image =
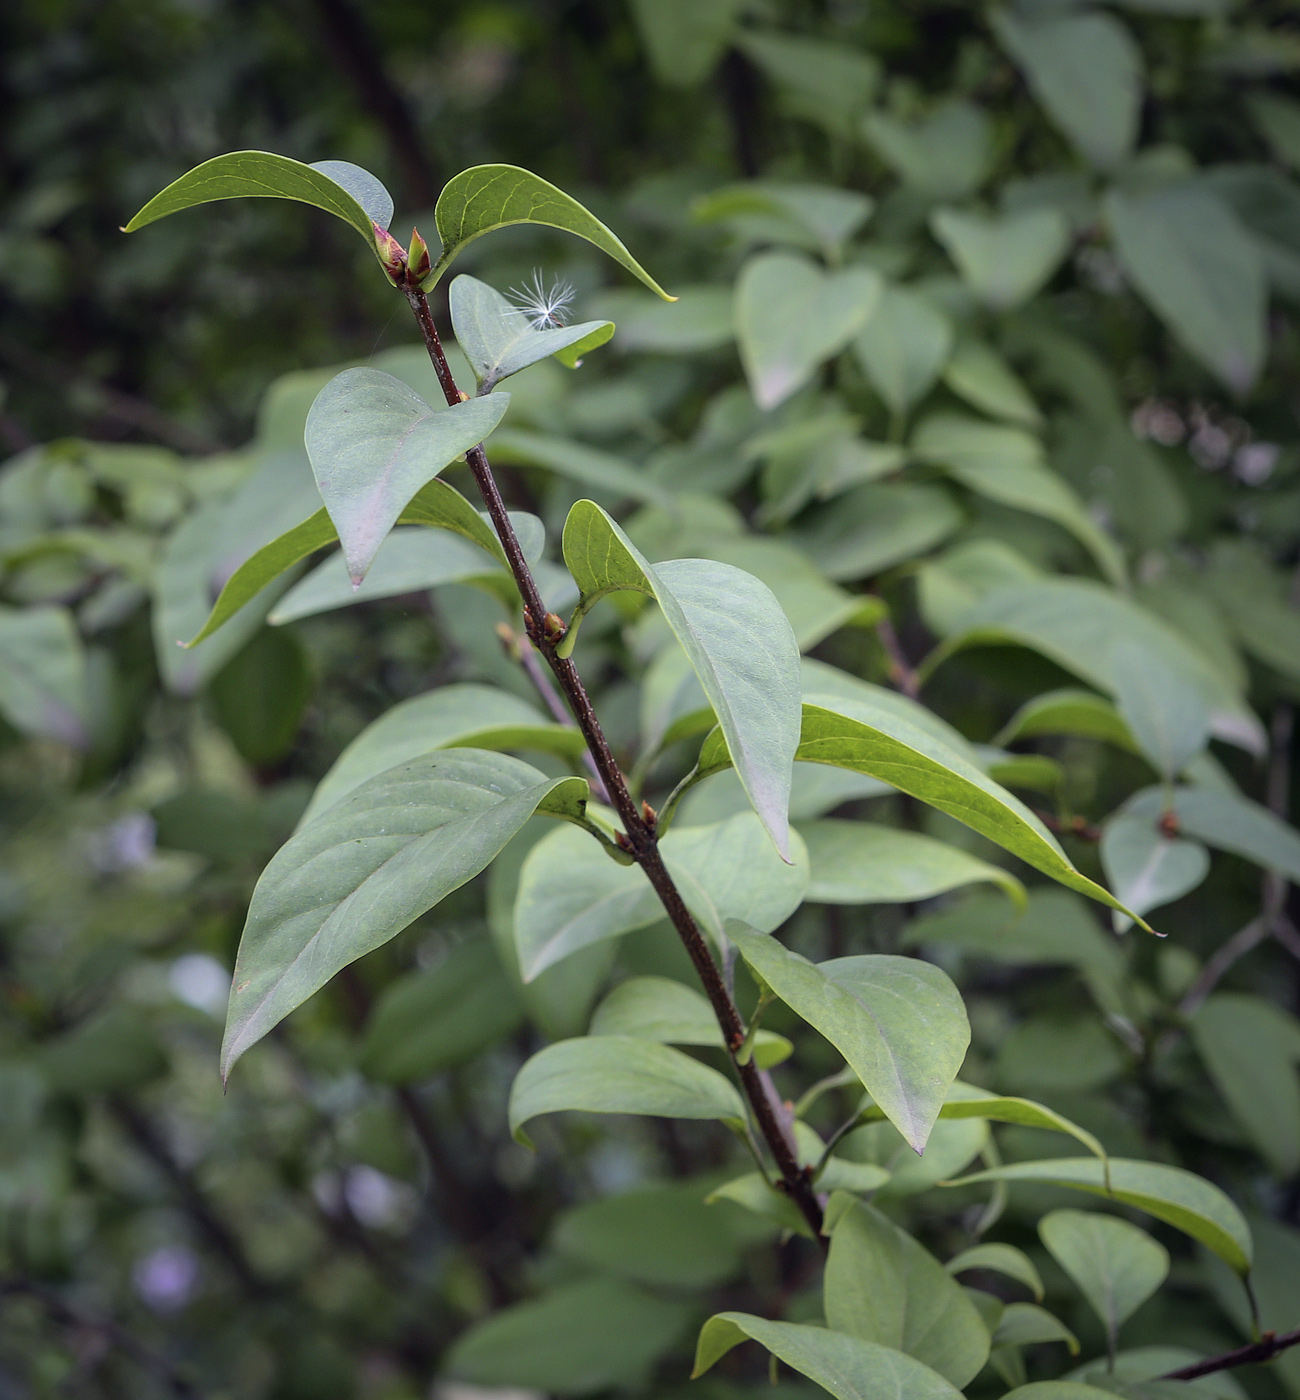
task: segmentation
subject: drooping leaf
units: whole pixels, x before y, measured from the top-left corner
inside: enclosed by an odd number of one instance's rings
[[[1045,1161],[1020,1162],[981,1171],[950,1183],[965,1185],[983,1181],[1042,1182],[1083,1190],[1137,1208],[1177,1228],[1208,1247],[1238,1273],[1246,1273],[1251,1265],[1252,1247],[1250,1231],[1238,1208],[1216,1186],[1186,1170],[1158,1163],[1112,1158],[1106,1164],[1094,1158],[1062,1158]],[[1105,1186],[1108,1166],[1111,1186]]]
[[[810,259],[792,253],[774,252],[754,256],[742,270],[736,286],[735,321],[742,362],[756,403],[763,409],[774,408],[809,381],[818,366],[844,348],[870,317],[882,292],[880,275],[865,267],[826,273]]]
[[[1189,1027],[1197,1051],[1230,1111],[1280,1178],[1290,1178],[1300,1166],[1300,1081],[1295,1066],[1300,1057],[1300,1025],[1280,1007],[1265,998],[1234,992],[1219,992],[1207,998],[1192,1017]]]
[[[964,278],[981,301],[997,311],[1020,305],[1040,290],[1052,276],[1071,243],[1070,228],[1060,211],[1041,207],[992,217],[950,209],[937,210],[931,217],[931,227]]]
[[[976,407],[996,418],[1028,428],[1039,428],[1042,423],[1042,415],[1025,385],[1001,357],[984,342],[968,337],[959,341],[943,371],[943,382],[955,393]]]
[[[1054,1315],[1033,1304],[1011,1303],[1003,1309],[991,1339],[995,1348],[1028,1346],[1054,1342],[1064,1342],[1072,1355],[1078,1355],[1080,1349],[1078,1341],[1072,1331]]]
[[[452,280],[449,297],[451,314],[458,342],[475,372],[481,394],[489,393],[500,381],[549,356],[570,352],[565,362],[574,364],[581,355],[609,341],[615,330],[611,320],[535,328],[526,309],[479,280],[464,274]]]
[[[840,1196],[831,1201],[834,1223],[824,1279],[824,1303],[828,1326],[833,1330],[896,1349],[916,1358],[959,1388],[969,1384],[988,1358],[989,1334],[968,1296],[932,1255],[913,1238],[872,1207]]]
[[[949,492],[937,487],[886,483],[869,483],[857,487],[808,515],[808,522],[791,531],[791,539],[831,580],[846,581],[868,578],[929,551],[961,527],[963,514]]]
[[[516,759],[482,750],[436,752],[401,764],[366,782],[292,836],[264,870],[252,897],[236,963],[222,1057],[225,1077],[239,1056],[346,965],[392,938],[420,915],[485,868],[529,817],[540,810],[575,820],[582,815],[588,790],[585,779],[550,779]]]
[[[960,1252],[943,1266],[953,1276],[972,1270],[987,1270],[1013,1279],[1027,1286],[1039,1302],[1045,1293],[1036,1265],[1021,1250],[1003,1243],[981,1243]]]
[[[949,318],[921,294],[896,284],[885,284],[874,311],[853,342],[853,352],[873,386],[894,414],[902,416],[933,386],[953,350],[954,332]]]
[[[923,835],[871,823],[840,820],[825,820],[801,824],[798,829],[808,849],[811,875],[807,898],[820,902],[838,904],[905,903],[926,899],[968,884],[990,881],[1000,886],[1016,903],[1024,905],[1024,887],[1011,874],[958,848]]]
[[[798,741],[800,679],[797,641],[773,594],[763,583],[733,566],[702,560],[673,560],[651,567],[607,514],[592,502],[579,500],[568,514],[563,537],[564,558],[588,605],[608,592],[631,590],[652,596],[691,662],[720,725],[731,759],[754,807],[782,857],[788,859],[788,806],[794,751]]]
[[[721,1357],[748,1338],[758,1342],[793,1369],[808,1377],[838,1400],[877,1400],[884,1394],[899,1400],[955,1400],[960,1393],[932,1369],[902,1352],[826,1328],[774,1321],[738,1312],[725,1312],[711,1317],[702,1328],[698,1341],[693,1376],[699,1376],[711,1368]]]
[[[589,1027],[592,1036],[631,1036],[664,1043],[724,1047],[722,1033],[712,1009],[704,995],[681,982],[658,976],[631,977],[614,988],[597,1007]],[[760,1068],[768,1068],[787,1059],[792,1052],[791,1042],[781,1035],[759,1029],[754,1040],[754,1059]]]
[[[1139,747],[1161,777],[1171,783],[1206,745],[1210,730],[1209,706],[1203,695],[1187,685],[1183,674],[1158,653],[1152,653],[1132,639],[1117,637],[1110,661],[1117,709]]]
[[[1265,807],[1229,791],[1204,787],[1152,788],[1137,793],[1120,809],[1123,814],[1155,823],[1168,813],[1171,819],[1166,825],[1184,835],[1286,875],[1293,881],[1300,881],[1300,834]]]
[[[454,459],[482,441],[499,422],[510,400],[507,394],[493,394],[436,411],[395,376],[362,367],[338,374],[318,395],[308,415],[305,440],[320,493],[338,534],[353,583],[360,584],[381,544],[413,496]]]
[[[1113,704],[1102,696],[1086,691],[1065,688],[1041,694],[1026,702],[994,738],[993,744],[1004,746],[1021,739],[1050,734],[1076,735],[1105,741],[1131,752],[1137,752],[1133,737]]]
[[[89,694],[85,652],[70,612],[56,605],[21,608],[0,606],[0,713],[20,732],[31,736],[55,739],[79,748],[89,741]]]
[[[343,161],[327,161],[309,165],[269,152],[241,151],[215,157],[190,170],[155,196],[126,224],[124,231],[132,232],[166,216],[206,202],[235,198],[278,197],[307,203],[337,216],[355,228],[373,250],[376,245],[375,225],[386,231],[393,215],[393,202],[380,182],[361,168]]]
[[[548,182],[522,168],[504,164],[487,164],[466,169],[447,182],[439,196],[435,212],[436,225],[443,247],[423,285],[425,292],[434,286],[455,257],[472,241],[496,229],[519,223],[540,224],[574,234],[598,247],[665,300],[673,300],[646,272],[617,237],[578,202]]]
[[[1044,8],[1042,13],[1023,13],[1001,8],[991,19],[999,41],[1025,73],[1034,94],[1063,133],[1090,163],[1102,169],[1112,169],[1131,152],[1137,133],[1142,87],[1142,54],[1126,25],[1103,11]]]
[[[923,1150],[948,1088],[961,1065],[969,1040],[969,1026],[961,997],[945,973],[924,961],[887,955],[863,955],[814,964],[767,935],[731,921],[726,932],[752,968],[786,1004],[836,1046],[879,1106],[917,1153]]]
[[[1200,885],[1210,870],[1208,853],[1200,843],[1166,835],[1150,817],[1119,815],[1105,823],[1099,852],[1107,879],[1117,896],[1131,909],[1142,914],[1172,902]],[[1116,914],[1117,927],[1123,929],[1129,921]]]
[[[988,118],[979,108],[961,98],[942,102],[929,116],[910,122],[883,112],[873,112],[863,124],[863,134],[885,162],[909,184],[923,194],[937,200],[965,198],[981,185],[987,173],[992,158],[992,134]]]
[[[445,1358],[451,1374],[476,1386],[533,1390],[578,1396],[642,1385],[655,1361],[678,1341],[691,1315],[685,1303],[663,1299],[624,1280],[598,1277],[560,1285],[537,1298],[505,1307],[462,1335]]]
[[[511,1090],[508,1113],[511,1133],[519,1143],[529,1144],[522,1125],[543,1114],[565,1110],[743,1122],[746,1113],[737,1090],[721,1074],[680,1051],[645,1039],[621,1036],[588,1036],[552,1044],[530,1058],[519,1071]]]
[[[1054,1210],[1038,1222],[1039,1235],[1049,1252],[1079,1288],[1101,1320],[1113,1347],[1120,1327],[1164,1281],[1169,1271],[1169,1256],[1165,1248],[1138,1227],[1117,1217],[1097,1211]]]
[[[464,683],[445,686],[397,703],[360,733],[341,753],[319,784],[301,820],[302,826],[342,800],[363,783],[397,765],[444,748],[532,749],[573,759],[581,753],[584,744],[577,728],[550,723],[537,708],[508,692],[484,685]]]
[[[1212,193],[1193,184],[1178,184],[1136,194],[1113,190],[1106,196],[1105,209],[1120,262],[1140,292],[1186,349],[1238,394],[1244,394],[1258,378],[1266,351],[1266,276],[1260,248],[1232,211]]]
[[[513,922],[521,969],[526,981],[582,947],[650,924],[664,917],[662,904],[639,865],[617,865],[584,833],[559,828],[534,846],[521,872]],[[797,835],[791,840],[791,864],[779,858],[754,812],[746,812],[711,827],[672,827],[660,843],[666,864],[683,885],[683,898],[693,907],[701,891],[710,906],[703,913],[711,924],[719,918],[740,918],[766,931],[776,928],[799,906],[808,884],[808,861]]]
[[[371,1079],[390,1084],[407,1084],[428,1078],[439,1071],[467,1061],[517,1028],[523,1017],[522,1008],[487,938],[464,941],[437,964],[399,979],[386,988],[367,1021],[361,1056],[361,1070]]]

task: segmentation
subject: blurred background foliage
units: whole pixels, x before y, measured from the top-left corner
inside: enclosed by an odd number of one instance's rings
[[[489,683],[536,698],[494,635],[504,615],[489,596],[458,583],[267,628],[270,597],[193,654],[174,648],[205,616],[213,582],[310,506],[300,424],[313,395],[340,363],[370,360],[421,382],[406,311],[338,222],[274,200],[221,204],[125,239],[116,230],[158,187],[207,156],[246,147],[365,165],[395,191],[398,235],[423,225],[445,177],[480,160],[520,163],[568,189],[613,226],[665,286],[692,289],[671,321],[576,243],[525,230],[474,246],[462,267],[504,289],[542,265],[621,330],[575,377],[548,362],[516,381],[503,469],[512,497],[556,526],[577,493],[627,505],[626,465],[667,492],[708,493],[691,518],[701,544],[646,507],[633,534],[649,554],[704,552],[753,525],[829,574],[789,585],[816,656],[871,679],[912,684],[911,668],[995,585],[1077,574],[1124,587],[1212,670],[1238,717],[1200,757],[1197,782],[1287,814],[1300,657],[1296,298],[1300,297],[1300,28],[1289,0],[1136,0],[1115,9],[1036,1],[993,16],[965,0],[593,0],[361,5],[354,0],[12,0],[0,13],[0,471],[0,789],[0,1396],[404,1397],[427,1394],[453,1341],[497,1312],[460,1354],[471,1380],[567,1393],[681,1393],[691,1323],[721,1305],[801,1319],[816,1315],[814,1251],[730,1204],[699,1204],[734,1158],[707,1127],[589,1119],[539,1129],[536,1157],[509,1141],[502,1106],[515,1067],[543,1040],[579,1032],[612,975],[689,976],[663,926],[588,950],[521,992],[511,976],[510,905],[526,845],[304,1007],[220,1089],[215,1058],[235,947],[252,883],[345,743],[393,704],[437,685]],[[1271,826],[1259,839],[1222,829],[1155,901],[1167,943],[1121,941],[1069,896],[1039,896],[1011,939],[1000,894],[906,906],[823,902],[804,907],[788,937],[820,954],[921,947],[956,976],[976,1033],[964,1078],[1050,1101],[1125,1155],[1180,1162],[1226,1187],[1253,1218],[1265,1325],[1292,1325],[1300,1260],[1300,939],[1287,915],[1295,835]],[[1024,701],[1080,681],[1051,649],[1051,617],[1038,637],[959,651],[926,681],[925,701],[977,743],[1018,744],[1020,790],[1055,820],[1080,867],[1099,875],[1098,824],[1159,768],[1104,702],[1065,725],[1002,729]],[[749,251],[800,247],[904,283],[896,342],[861,344],[766,414],[743,387],[727,290]],[[918,403],[1029,434],[1088,509],[1084,518],[987,491],[959,451],[911,432]],[[1124,1345],[1222,1349],[1248,1325],[1236,1284],[1172,1236],[1172,1281],[1125,1326]],[[614,614],[588,623],[578,655],[629,767],[637,755],[637,679],[654,638],[623,637]],[[927,1168],[889,1206],[944,1255],[970,1241],[988,1194],[936,1192]],[[1047,1194],[1017,1187],[1002,1227],[1040,1262],[1052,1305],[1091,1343],[1097,1328],[1031,1231]],[[978,216],[1049,210],[1047,239],[981,258]],[[873,202],[783,204],[754,178],[866,194]],[[1295,1363],[1238,1379],[1262,1400],[1300,1393]],[[952,1125],[940,1176],[990,1148],[975,1125]],[[1163,225],[1122,238],[1123,210],[1173,189]],[[847,812],[918,824],[909,804],[851,795]],[[695,1389],[726,1396],[757,1378],[743,1357]],[[804,1084],[838,1064],[813,1036],[796,1053]],[[1032,1377],[1062,1374],[1065,1353],[1040,1344],[1018,1361]],[[1013,1128],[997,1140],[1008,1159],[1054,1150]],[[668,784],[688,760],[679,744],[650,776]],[[632,1189],[658,1194],[619,1214]]]

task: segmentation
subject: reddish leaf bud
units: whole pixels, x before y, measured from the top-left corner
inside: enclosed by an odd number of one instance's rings
[[[391,282],[396,286],[400,286],[404,280],[407,264],[406,254],[400,243],[389,233],[375,224],[374,229],[377,251],[381,262]]]
[[[428,246],[417,229],[413,228],[407,259],[410,275],[415,282],[422,282],[433,268]]]
[[[544,619],[544,628],[547,641],[553,645],[562,640],[567,631],[567,626],[563,619],[553,612],[547,612]]]
[[[641,808],[641,815],[647,826],[647,827],[653,830],[657,827],[658,815],[655,809],[646,801],[642,799]]]

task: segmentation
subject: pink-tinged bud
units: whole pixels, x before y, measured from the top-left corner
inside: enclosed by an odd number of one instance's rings
[[[396,286],[400,286],[405,278],[407,263],[406,253],[399,242],[389,233],[375,224],[374,229],[377,251],[381,262],[391,282]]]
[[[407,259],[410,275],[415,282],[422,282],[432,269],[432,263],[428,246],[417,229],[413,228]]]

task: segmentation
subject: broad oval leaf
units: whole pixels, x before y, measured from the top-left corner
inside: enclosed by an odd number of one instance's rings
[[[509,395],[496,394],[435,410],[395,376],[361,367],[338,374],[316,397],[308,416],[304,439],[321,496],[336,528],[353,583],[360,584],[383,541],[412,497],[448,464],[483,440],[496,426],[508,406]]]
[[[964,515],[949,491],[936,486],[875,482],[861,485],[816,510],[790,534],[792,540],[828,578],[838,581],[861,580],[930,551],[960,527]]]
[[[966,1293],[923,1246],[878,1211],[861,1202],[840,1195],[832,1199],[829,1213],[834,1219],[823,1287],[827,1325],[833,1330],[905,1352],[936,1371],[956,1387],[965,1387],[982,1368],[989,1355],[989,1333]]]
[[[1005,214],[996,218],[952,209],[937,210],[931,217],[931,227],[965,280],[981,301],[995,310],[1004,310],[1021,304],[1040,290],[1052,276],[1068,249],[1071,238],[1069,225],[1061,212],[1051,208],[1039,208]]]
[[[970,1032],[963,1001],[949,978],[937,967],[917,959],[885,955],[846,957],[815,965],[767,935],[731,921],[726,931],[750,966],[786,1004],[836,1046],[879,1107],[918,1154],[922,1150],[968,1047]]]
[[[490,164],[468,168],[449,180],[440,193],[434,215],[443,249],[422,286],[426,292],[434,286],[450,263],[468,243],[495,229],[522,223],[542,224],[583,237],[614,259],[665,300],[673,300],[636,261],[624,244],[583,206],[555,186],[519,166]]]
[[[875,309],[853,342],[853,352],[873,386],[894,414],[901,417],[933,386],[953,350],[954,332],[950,319],[926,297],[903,286],[885,285]]]
[[[489,393],[500,381],[549,356],[571,352],[564,362],[574,365],[580,355],[607,342],[615,332],[612,321],[592,321],[569,325],[534,327],[528,309],[512,301],[487,284],[463,274],[452,281],[449,297],[451,314],[457,340],[475,372],[481,394]]]
[[[831,904],[907,903],[925,899],[971,883],[990,882],[997,884],[1022,908],[1027,898],[1022,884],[1006,871],[949,844],[921,834],[870,823],[840,820],[825,820],[802,824],[797,828],[808,849],[811,876],[807,898]]]
[[[939,104],[928,116],[909,121],[880,111],[871,113],[862,124],[863,133],[882,158],[909,184],[931,199],[957,199],[971,194],[982,183],[988,171],[993,153],[991,122],[981,109],[962,99],[949,99]]]
[[[1130,908],[1141,914],[1172,902],[1201,884],[1209,871],[1209,857],[1205,847],[1196,842],[1166,835],[1153,818],[1120,814],[1105,823],[1100,844],[1100,854],[1106,876],[1118,897]],[[1127,920],[1118,913],[1115,917],[1119,931],[1127,926]]]
[[[1235,793],[1203,787],[1149,788],[1138,792],[1125,803],[1120,813],[1154,823],[1168,817],[1165,825],[1174,826],[1180,834],[1251,861],[1300,883],[1300,833],[1265,807]]]
[[[63,607],[40,606],[21,609],[0,605],[0,712],[22,734],[55,739],[79,748],[86,746],[90,737],[89,695],[85,653],[71,613]]]
[[[1025,385],[1003,358],[984,342],[966,337],[958,343],[943,372],[944,383],[957,395],[995,418],[1030,428],[1042,427],[1042,415]]]
[[[1165,1248],[1138,1227],[1125,1220],[1100,1212],[1063,1209],[1050,1212],[1039,1221],[1038,1232],[1048,1251],[1079,1288],[1101,1320],[1113,1348],[1120,1326],[1162,1285],[1169,1271],[1169,1256]]]
[[[372,249],[376,249],[376,226],[385,231],[393,215],[393,202],[380,182],[361,168],[343,161],[325,161],[312,166],[277,154],[258,151],[239,151],[215,157],[188,171],[151,199],[123,228],[130,233],[166,216],[203,203],[234,198],[277,197],[307,203],[339,217],[357,230]]]
[[[564,559],[582,593],[582,612],[607,593],[627,589],[653,596],[692,665],[717,718],[732,762],[753,806],[783,858],[789,860],[788,804],[799,724],[800,668],[798,642],[774,595],[761,581],[733,566],[706,560],[674,560],[651,566],[607,513],[590,501],[578,501],[567,516],[563,538]]]
[[[1172,782],[1204,747],[1210,735],[1210,708],[1203,695],[1186,685],[1184,677],[1158,653],[1153,653],[1129,638],[1118,638],[1112,651],[1111,665],[1117,710],[1144,756],[1166,782]]]
[[[1067,1346],[1071,1354],[1077,1356],[1080,1349],[1078,1341],[1073,1332],[1055,1316],[1039,1306],[1025,1303],[1011,1303],[1003,1309],[993,1333],[992,1341],[995,1348],[1028,1346],[1061,1341]]]
[[[757,1341],[787,1365],[814,1381],[838,1400],[881,1400],[882,1395],[894,1400],[955,1400],[961,1393],[935,1371],[900,1351],[821,1327],[774,1321],[739,1312],[725,1312],[711,1317],[701,1329],[692,1377],[702,1375],[735,1346],[748,1339]]]
[[[578,1111],[699,1119],[719,1119],[732,1125],[744,1122],[745,1110],[737,1090],[723,1075],[678,1050],[645,1039],[621,1036],[589,1036],[557,1042],[534,1055],[522,1066],[512,1085],[508,1110],[510,1130],[516,1141],[530,1145],[522,1126],[533,1118],[551,1112]]]
[[[948,1183],[954,1186],[984,1181],[1041,1182],[1082,1190],[1138,1209],[1170,1224],[1206,1246],[1241,1275],[1249,1270],[1253,1252],[1250,1230],[1236,1205],[1214,1185],[1189,1171],[1157,1163],[1111,1157],[1107,1164],[1093,1158],[1062,1158],[1043,1161],[1021,1162],[985,1170]],[[1109,1167],[1110,1189],[1105,1183]]]
[[[881,293],[881,277],[869,268],[852,268],[828,273],[807,257],[785,252],[760,253],[745,264],[736,285],[735,324],[741,359],[755,400],[762,409],[774,408],[807,383],[820,365],[844,348],[869,318]]]
[[[478,749],[437,753],[399,765],[371,780],[291,837],[266,867],[254,891],[238,953],[221,1057],[224,1077],[241,1054],[344,967],[384,943],[487,866],[530,816],[540,810],[577,821],[584,811],[588,788],[584,779],[549,779],[520,760]]]
[[[537,708],[507,691],[479,684],[463,683],[445,686],[397,703],[350,742],[318,785],[298,825],[302,826],[342,800],[366,781],[398,765],[439,749],[458,747],[489,749],[531,749],[576,759],[585,747],[578,729],[551,723]]]
[[[1038,1271],[1030,1258],[1019,1249],[1003,1243],[981,1243],[960,1252],[944,1265],[947,1272],[955,1276],[967,1271],[984,1270],[998,1273],[1022,1283],[1041,1301],[1044,1295],[1044,1288]]]

